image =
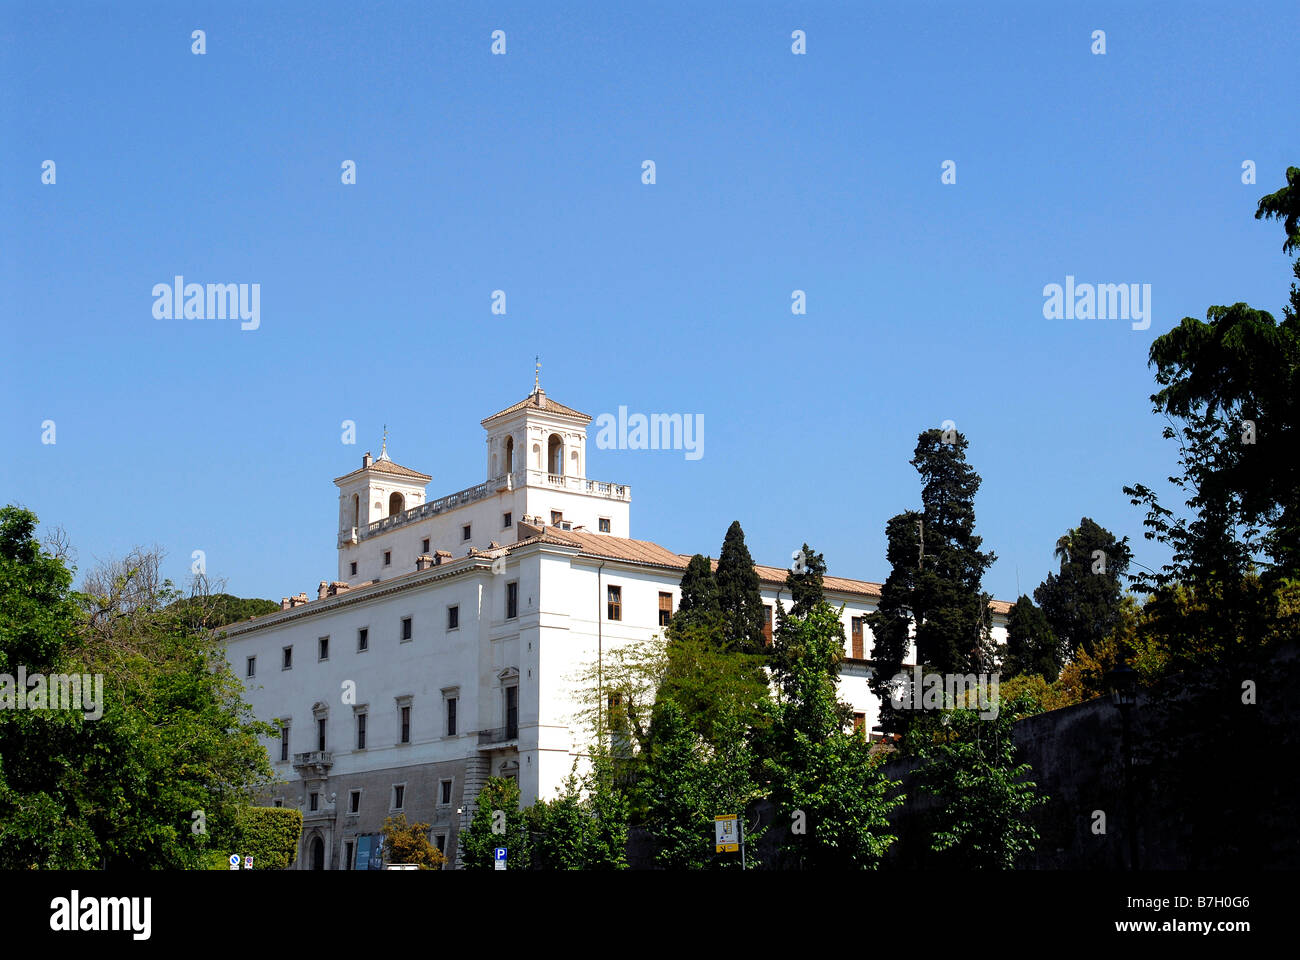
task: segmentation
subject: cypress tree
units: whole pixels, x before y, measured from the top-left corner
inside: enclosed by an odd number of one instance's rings
[[[1098,643],[1113,630],[1118,621],[1123,589],[1120,579],[1126,575],[1131,555],[1126,538],[1119,539],[1089,518],[1083,517],[1078,528],[1070,530],[1058,540],[1055,553],[1060,562],[1059,573],[1049,575],[1034,593],[1034,597],[1063,648],[1057,659],[1063,663],[1072,658],[1080,646],[1091,656]]]
[[[1049,683],[1056,681],[1063,664],[1061,654],[1062,648],[1043,611],[1026,595],[1022,595],[1013,607],[1008,620],[1008,653],[1005,668],[1008,676],[1039,674]]]
[[[794,564],[786,576],[785,586],[791,592],[792,606],[789,612],[790,616],[805,617],[820,602],[825,599],[823,581],[827,569],[823,554],[814,551],[805,541],[801,548],[802,563],[797,565],[801,568],[797,573]]]
[[[727,649],[756,654],[762,653],[765,648],[764,628],[766,619],[757,572],[744,540],[744,535],[739,521],[734,521],[729,528],[724,540],[715,577],[723,620],[723,640]]]

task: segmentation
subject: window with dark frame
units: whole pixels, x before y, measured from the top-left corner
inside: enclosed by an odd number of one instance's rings
[[[445,779],[440,782],[440,803],[446,805],[451,803],[453,781],[449,779]]]
[[[353,870],[353,857],[354,841],[348,840],[344,842],[344,861],[343,870]]]
[[[368,649],[368,628],[360,628],[358,631],[358,651],[364,651]]]
[[[611,530],[611,522],[609,518],[599,518],[598,525],[598,531],[602,533],[609,533]]]
[[[562,511],[551,510],[551,526],[557,526],[562,522],[563,518]]]
[[[357,749],[362,750],[366,749],[366,720],[367,716],[364,712],[357,714]]]
[[[289,726],[284,724],[281,728],[281,754],[280,758],[281,762],[287,762],[289,759]]]
[[[658,594],[659,600],[659,626],[666,626],[670,623],[673,611],[672,596],[671,592],[661,592]]]
[[[518,585],[517,581],[512,581],[506,584],[507,589],[506,602],[506,619],[513,619],[518,617]]]
[[[458,605],[450,605],[447,610],[447,630],[456,630],[459,626],[459,609]]]
[[[349,813],[354,814],[359,813],[359,808],[361,796],[361,790],[350,790],[349,805]]]
[[[866,717],[865,713],[861,713],[855,712],[853,715],[853,729],[855,733],[865,733],[866,729]]]
[[[329,637],[325,636],[318,638],[318,661],[325,661],[329,659]]]
[[[513,685],[505,688],[506,698],[506,740],[517,739],[518,735],[518,685]]]
[[[384,551],[383,556],[383,562],[385,566],[391,565],[391,551]]]
[[[318,751],[323,752],[326,750],[326,733],[327,719],[323,717],[317,719],[318,737]]]
[[[764,608],[765,621],[764,619],[763,633],[766,645],[772,645],[773,609],[771,605],[765,603]]]
[[[615,585],[609,585],[607,595],[607,619],[613,621],[617,621],[621,620],[621,586]]]
[[[400,714],[400,742],[404,744],[410,743],[410,724],[411,708],[408,706],[402,706]]]
[[[412,639],[412,617],[406,617],[401,619],[401,640],[405,641]]]
[[[421,550],[422,554],[428,554],[430,547],[430,538],[426,538],[422,540],[422,546]]]
[[[435,836],[435,844],[440,854],[445,854],[446,850],[446,842],[447,838],[445,834],[439,834]]]
[[[394,785],[394,809],[402,809],[404,805],[404,785]]]
[[[309,796],[309,811],[317,811],[319,808],[319,793],[313,791]]]
[[[256,656],[249,656],[247,659],[246,677],[255,677]]]
[[[471,524],[465,524],[462,529],[462,540],[467,541],[471,539]]]
[[[851,618],[851,655],[852,659],[860,660],[864,659],[864,637],[863,628],[865,618],[856,616]]]
[[[358,565],[356,561],[352,561],[350,564],[350,575],[354,577],[357,573],[357,569]]]
[[[509,529],[512,525],[512,513],[506,512],[503,516],[503,529]]]
[[[282,669],[287,670],[292,668],[292,645],[283,648]]]
[[[447,736],[455,736],[457,732],[457,717],[458,697],[449,697],[447,701]]]

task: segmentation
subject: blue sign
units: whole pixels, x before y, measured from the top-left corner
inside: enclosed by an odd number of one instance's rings
[[[496,847],[495,852],[494,870],[506,870],[507,848],[503,847]]]

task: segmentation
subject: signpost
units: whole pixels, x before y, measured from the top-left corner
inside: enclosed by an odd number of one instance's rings
[[[240,870],[240,856],[237,854],[231,854],[229,857],[229,870]]]
[[[254,858],[251,854],[244,857],[244,869],[249,870],[253,870]]]
[[[506,861],[507,855],[507,848],[498,846],[495,850],[494,869],[496,870],[503,871],[507,869]]]
[[[742,870],[746,869],[746,859],[744,846],[743,825],[738,815],[715,816],[715,854],[737,852],[741,853]]]

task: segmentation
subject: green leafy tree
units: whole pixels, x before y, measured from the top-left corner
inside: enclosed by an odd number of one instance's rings
[[[590,870],[625,869],[629,808],[626,797],[615,781],[611,762],[607,754],[598,750],[593,758],[592,768],[580,781],[575,770],[567,777],[559,796],[551,800],[540,800],[526,811],[532,834],[532,865],[534,869],[553,870]]]
[[[884,754],[873,756],[863,733],[845,731],[851,720],[851,708],[837,698],[844,637],[840,614],[823,600],[802,616],[791,616],[784,625],[790,650],[798,652],[781,681],[781,695],[771,739],[772,756],[767,765],[773,784],[773,797],[781,823],[791,826],[781,848],[785,865],[803,869],[875,869],[894,839],[887,815],[902,802],[896,784],[881,773]]]
[[[416,864],[420,870],[440,870],[447,860],[429,840],[430,825],[426,823],[408,824],[407,816],[403,813],[386,818],[382,829],[384,857],[388,864]]]
[[[1028,764],[1018,762],[1013,735],[1014,722],[1035,708],[1027,698],[1001,703],[997,718],[984,720],[976,710],[962,709],[947,711],[940,732],[917,753],[923,763],[916,774],[917,789],[936,798],[937,804],[931,819],[931,847],[943,865],[965,869],[1013,869],[1020,856],[1032,852],[1039,839],[1031,812],[1048,799],[1038,794],[1035,782],[1026,779],[1033,772]]]
[[[294,862],[301,837],[303,820],[302,811],[295,809],[251,806],[240,811],[236,819],[236,839],[231,850],[217,853],[221,868],[225,868],[226,858],[232,853],[244,856],[254,856],[254,869],[284,870]]]
[[[1118,537],[1085,516],[1079,525],[1058,539],[1055,552],[1060,564],[1058,573],[1050,574],[1035,591],[1034,598],[1061,646],[1059,667],[1081,647],[1090,654],[1094,652],[1096,645],[1114,629],[1118,621],[1125,577],[1131,560],[1127,539]]]
[[[98,717],[77,711],[0,711],[0,868],[202,868],[211,850],[229,850],[236,837],[236,819],[255,792],[273,782],[264,742],[274,730],[254,719],[214,635],[193,629],[171,606],[181,594],[158,576],[159,555],[141,551],[91,572],[80,594],[70,592],[71,574],[59,558],[42,551],[34,536],[36,518],[30,512],[10,507],[0,511],[0,673],[13,673],[20,664],[30,673],[98,675],[103,688]]]
[[[1036,675],[1050,683],[1056,680],[1063,665],[1063,648],[1043,613],[1027,595],[1022,595],[1013,606],[1008,619],[1008,648],[1005,669],[1008,677]]]
[[[461,832],[459,840],[462,864],[467,870],[493,870],[495,863],[495,847],[507,847],[507,865],[510,870],[527,870],[531,864],[531,844],[528,818],[520,808],[520,792],[516,781],[512,778],[492,777],[487,780],[474,801],[474,813],[467,829]]]
[[[746,544],[739,521],[734,521],[726,532],[715,576],[723,622],[723,644],[727,649],[754,654],[763,654],[766,644],[764,630],[766,619],[758,575]]]

